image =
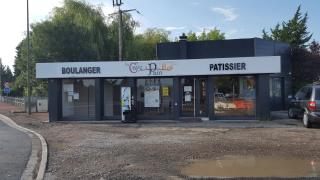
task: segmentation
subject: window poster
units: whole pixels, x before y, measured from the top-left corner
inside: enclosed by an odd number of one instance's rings
[[[192,86],[184,86],[184,92],[192,92]]]
[[[185,92],[185,97],[184,98],[185,102],[191,102],[192,101],[192,97],[191,92]]]
[[[169,96],[169,87],[162,87],[162,96],[166,97]]]
[[[158,86],[146,86],[144,90],[144,107],[160,107],[160,87]]]
[[[74,91],[74,87],[73,84],[63,84],[63,88],[64,92],[73,92]]]
[[[68,96],[68,102],[71,103],[73,102],[73,96]]]
[[[79,100],[79,93],[74,92],[73,95],[73,99],[75,100]]]

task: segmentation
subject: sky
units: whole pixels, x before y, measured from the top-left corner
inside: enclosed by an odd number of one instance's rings
[[[204,29],[211,29],[215,27],[225,33],[227,39],[262,37],[262,29],[266,28],[267,30],[273,27],[279,22],[287,21],[292,18],[298,6],[301,5],[303,13],[308,12],[309,17],[308,24],[308,31],[313,33],[313,39],[320,41],[320,0],[237,0],[122,0],[124,4],[122,9],[137,9],[141,14],[132,11],[133,18],[140,23],[140,27],[136,29],[136,33],[140,33],[149,28],[163,28],[171,32],[170,36],[172,39],[190,31],[199,33]],[[26,35],[27,23],[26,15],[27,0],[10,0],[0,2],[0,21],[1,25],[0,32],[0,56],[3,64],[12,67],[16,53],[16,47]],[[53,8],[59,6],[63,6],[63,0],[29,0],[30,23],[40,22],[49,18]],[[115,11],[112,5],[112,0],[86,0],[87,3],[102,6],[104,14],[107,15]]]

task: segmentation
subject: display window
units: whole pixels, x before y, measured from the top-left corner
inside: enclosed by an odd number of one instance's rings
[[[63,80],[62,81],[62,117],[67,119],[70,118],[75,120],[88,119],[94,119],[95,117],[95,80],[93,79],[65,79]]]
[[[151,78],[149,79],[137,79],[137,100],[136,109],[137,115],[143,118],[151,118],[151,119],[156,117],[166,119],[172,118],[173,106],[172,104],[173,100],[173,78]]]
[[[255,87],[256,82],[254,76],[220,76],[214,78],[214,82],[215,86],[214,91],[214,113],[217,118],[238,117],[246,117],[250,116],[254,117],[256,110],[256,85]]]

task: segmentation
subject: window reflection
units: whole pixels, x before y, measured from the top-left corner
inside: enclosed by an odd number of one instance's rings
[[[65,118],[75,118],[75,120],[96,118],[95,117],[95,80],[91,79],[66,79],[62,80],[62,88],[63,92],[62,97],[62,116]]]
[[[104,82],[104,116],[113,119],[120,119],[121,115],[121,87],[128,85],[127,80],[123,79],[105,79]]]
[[[172,110],[173,88],[173,79],[171,78],[151,78],[149,79],[138,79],[137,82],[137,114],[141,116],[150,117],[148,118],[153,117],[160,116],[164,118],[171,118],[172,114]]]
[[[226,117],[249,116],[254,116],[255,114],[256,95],[255,80],[254,76],[223,76],[219,77],[215,77],[214,80],[215,85],[214,94],[214,109],[215,115],[219,117],[222,116]]]

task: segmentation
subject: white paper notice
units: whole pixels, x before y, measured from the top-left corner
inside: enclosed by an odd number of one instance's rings
[[[74,93],[73,96],[74,101],[75,100],[79,100],[79,93]]]
[[[185,95],[185,102],[191,102],[191,95]]]
[[[74,87],[73,84],[63,84],[63,91],[66,92],[73,92],[74,91]]]
[[[160,107],[160,87],[158,86],[147,86],[146,88],[145,86],[144,93],[144,107]]]
[[[192,92],[192,86],[184,86],[184,92]]]
[[[73,100],[73,96],[68,96],[68,101],[70,104]]]

